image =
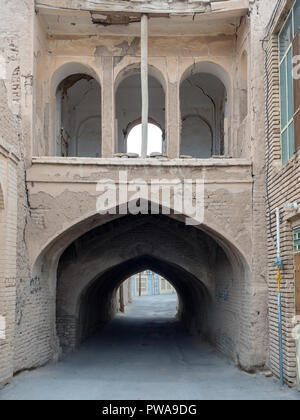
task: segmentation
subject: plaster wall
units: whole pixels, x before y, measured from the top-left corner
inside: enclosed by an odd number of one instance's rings
[[[233,139],[238,128],[233,113],[235,98],[239,96],[238,87],[234,87],[234,81],[238,76],[236,66],[236,57],[235,53],[236,41],[232,35],[216,36],[189,37],[185,36],[163,38],[158,36],[149,38],[149,65],[159,72],[159,80],[165,91],[165,104],[166,152],[169,157],[179,157],[180,151],[181,122],[180,111],[180,85],[186,71],[193,68],[195,63],[214,63],[216,67],[215,74],[225,86],[228,100],[227,111],[226,132],[224,148],[225,154],[231,154],[238,157],[240,153],[233,143]],[[133,66],[137,66],[140,61],[140,43],[138,37],[126,37],[114,36],[82,38],[78,36],[74,37],[50,36],[48,40],[48,55],[41,54],[37,64],[37,84],[43,86],[43,94],[36,99],[43,108],[48,104],[46,112],[47,116],[45,123],[50,132],[49,143],[38,155],[54,155],[55,133],[55,108],[53,94],[55,90],[56,72],[64,65],[70,62],[70,72],[72,68],[71,63],[82,63],[85,67],[87,73],[95,72],[102,86],[105,77],[111,77],[109,84],[105,83],[105,91],[101,92],[105,100],[105,112],[109,112],[109,119],[102,118],[102,134],[107,133],[106,125],[110,125],[113,129],[108,136],[104,136],[105,142],[109,142],[109,146],[102,144],[102,148],[110,147],[110,152],[102,153],[102,157],[110,157],[118,151],[117,132],[115,118],[115,108],[119,112],[115,94],[120,74]],[[245,137],[239,136],[238,143],[242,145]]]
[[[251,271],[245,268],[238,274],[241,261],[251,268],[252,218],[252,187],[251,165],[246,161],[228,159],[207,161],[203,160],[181,160],[105,159],[95,162],[74,158],[70,167],[70,160],[61,158],[36,158],[27,176],[30,205],[34,210],[27,234],[34,276],[38,281],[45,300],[36,308],[44,319],[49,319],[49,325],[38,337],[33,330],[31,340],[36,342],[37,349],[42,343],[45,353],[50,358],[54,356],[59,343],[56,339],[56,323],[55,296],[68,296],[69,292],[58,292],[56,288],[56,268],[61,254],[76,238],[98,226],[107,224],[119,216],[99,216],[95,212],[97,197],[96,184],[99,179],[110,178],[118,183],[118,169],[127,170],[129,179],[144,178],[147,173],[147,179],[164,178],[196,179],[205,175],[205,204],[204,221],[200,228],[208,233],[222,246],[227,258],[232,254],[232,270],[221,255],[216,259],[218,268],[215,274],[209,269],[198,267],[194,275],[204,283],[205,276],[214,278],[213,283],[207,285],[218,310],[209,312],[216,320],[216,329],[205,329],[206,335],[237,362],[247,369],[254,365],[262,365],[265,359],[264,336],[256,337],[256,329],[262,330],[265,320],[258,294],[265,293],[263,289],[257,291],[254,302],[248,288],[254,287]],[[97,249],[97,256],[101,255],[101,262],[95,260],[95,273],[90,272],[93,265],[88,256],[86,269],[82,262],[80,270],[76,269],[76,264],[71,266],[74,272],[65,276],[74,280],[77,272],[79,276],[78,280],[99,277],[99,267],[110,269],[117,267],[132,256],[142,256],[141,251],[135,251],[124,242],[120,247],[121,237],[114,247],[111,239],[104,242],[103,250]],[[201,313],[187,311],[188,305],[182,305],[181,317],[192,331],[202,334],[203,318]],[[78,316],[73,313],[63,297],[64,316],[69,319],[75,316],[72,323],[72,345],[77,344]],[[191,274],[201,252],[195,242],[195,257],[190,253],[179,265]],[[242,315],[235,315],[232,319],[230,312],[238,313],[237,302],[242,302],[250,311],[242,326],[237,326],[238,320]],[[100,318],[107,320],[114,314],[111,298],[102,303],[103,312]],[[174,257],[173,264],[179,262],[186,245],[179,243],[178,253]],[[155,257],[153,245],[145,243],[143,254],[150,254]],[[171,261],[172,249],[158,250],[157,256],[166,255]],[[174,249],[176,242],[167,238],[163,241],[154,238],[153,243],[173,244]],[[109,289],[105,294],[100,287],[98,292],[90,296],[109,296]],[[252,352],[253,344],[248,338],[255,336],[256,353]],[[78,308],[77,303],[80,296],[76,296],[70,308]],[[226,288],[232,286],[228,303],[226,299]],[[121,233],[118,227],[112,230],[118,237]],[[219,334],[225,329],[229,335],[225,337]],[[194,232],[186,234],[194,241]],[[32,353],[32,357],[39,358],[39,353]],[[140,244],[142,238],[131,242]],[[124,280],[131,274],[125,271]],[[259,340],[262,347],[257,351]],[[222,271],[227,273],[222,280]],[[50,342],[45,337],[54,337]],[[124,255],[128,247],[128,258]],[[172,272],[170,279],[176,275]],[[225,325],[220,323],[224,319]],[[235,260],[237,254],[241,255]]]

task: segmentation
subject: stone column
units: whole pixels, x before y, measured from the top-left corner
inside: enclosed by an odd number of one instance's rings
[[[181,124],[180,117],[179,85],[180,81],[178,79],[178,59],[170,57],[171,58],[167,58],[168,84],[167,88],[166,115],[166,119],[167,137],[166,141],[167,145],[167,149],[166,152],[169,158],[178,158],[180,154],[180,136]]]

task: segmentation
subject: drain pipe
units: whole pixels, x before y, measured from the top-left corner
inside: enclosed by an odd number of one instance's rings
[[[279,208],[275,209],[276,218],[277,250],[277,257],[274,263],[277,267],[277,273],[276,277],[278,288],[278,327],[279,349],[279,355],[280,377],[280,383],[282,387],[284,385],[283,362],[283,350],[282,327],[282,315],[281,292],[281,282],[282,278],[281,276],[282,262],[281,258],[280,237],[280,215]]]

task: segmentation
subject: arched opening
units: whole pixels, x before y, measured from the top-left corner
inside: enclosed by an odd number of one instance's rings
[[[66,157],[101,157],[101,89],[97,80],[89,74],[85,73],[76,73],[68,76],[61,81],[58,86],[56,92],[56,155]]]
[[[180,87],[180,98],[182,129],[181,134],[180,155],[189,156],[195,158],[209,158],[215,155],[223,155],[225,147],[225,140],[227,129],[227,90],[223,80],[219,77],[220,71],[219,67],[210,63],[200,63],[187,70],[184,75]]]
[[[161,128],[157,124],[149,122],[148,127],[148,138],[147,155],[150,156],[154,154],[162,154],[163,148],[163,132]],[[132,127],[128,132],[126,139],[126,153],[131,154],[136,154],[141,156],[142,148],[142,125],[140,121]]]
[[[116,106],[116,119],[117,149],[118,153],[127,153],[132,150],[131,145],[128,149],[128,137],[130,143],[132,134],[139,135],[137,125],[141,123],[141,112],[142,108],[141,95],[141,81],[140,70],[139,65],[125,70],[117,77],[116,86],[116,96],[115,100]],[[149,65],[149,127],[148,150],[148,154],[157,152],[158,154],[165,153],[165,93],[162,78],[158,71]],[[160,129],[159,140],[157,140],[158,127]],[[139,154],[139,147],[136,147],[137,152],[129,152]]]
[[[124,281],[146,270],[151,270],[170,282],[179,296],[177,320],[190,331],[213,344],[221,351],[236,361],[242,359],[239,346],[242,308],[246,275],[241,262],[227,249],[220,246],[218,242],[202,231],[166,216],[146,216],[138,215],[119,218],[84,234],[70,245],[60,257],[57,275],[57,331],[61,347],[66,352],[75,348],[97,330],[113,319],[118,310],[117,292]]]

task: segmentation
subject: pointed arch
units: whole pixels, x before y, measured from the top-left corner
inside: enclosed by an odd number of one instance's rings
[[[110,275],[125,264],[124,278],[133,271],[128,269],[130,261],[135,261],[139,269],[146,266],[140,262],[146,258],[148,268],[158,271],[168,277],[164,267],[159,271],[158,261],[173,269],[171,277],[182,271],[181,281],[194,286],[187,286],[181,294],[191,292],[187,296],[195,296],[198,304],[194,301],[191,311],[187,310],[191,298],[187,297],[182,307],[181,318],[191,330],[198,333],[205,332],[207,338],[224,352],[247,369],[256,358],[250,355],[248,347],[241,344],[246,335],[250,337],[253,332],[242,315],[245,305],[250,309],[258,298],[248,293],[252,275],[246,256],[235,245],[234,240],[227,233],[212,225],[186,226],[183,217],[172,212],[168,215],[149,215],[131,216],[109,215],[105,216],[92,213],[74,222],[57,234],[48,242],[35,261],[33,276],[38,276],[46,293],[53,297],[57,296],[57,306],[53,305],[49,306],[52,334],[56,335],[56,325],[60,336],[64,335],[65,328],[72,329],[72,342],[67,343],[66,347],[77,345],[83,336],[80,331],[80,309],[82,292],[94,284],[103,299],[103,307],[109,319],[114,307],[111,285],[118,286],[122,276],[117,283],[110,283],[116,276]],[[212,299],[212,310],[205,314],[195,308],[201,308],[202,286]],[[228,296],[235,302],[232,308],[228,302]],[[257,322],[263,324],[265,320],[261,316]],[[224,346],[224,333],[227,338]]]

